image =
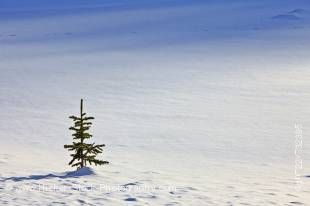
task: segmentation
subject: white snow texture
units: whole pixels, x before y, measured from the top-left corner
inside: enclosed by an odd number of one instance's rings
[[[309,140],[310,112],[310,2],[306,0],[91,0],[0,0],[0,205],[163,205],[167,206],[242,205],[310,205],[310,144]],[[107,144],[100,159],[110,161],[109,165],[87,168],[77,172],[67,165],[70,160],[69,153],[62,146],[72,142],[71,133],[67,128],[72,124],[68,116],[78,114],[80,98],[84,98],[86,112],[95,118],[92,129],[93,141],[99,144]]]

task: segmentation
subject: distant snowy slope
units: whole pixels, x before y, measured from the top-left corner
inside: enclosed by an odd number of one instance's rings
[[[47,41],[60,42],[65,41],[69,44],[81,40],[98,45],[97,41],[101,41],[101,46],[111,49],[123,48],[148,47],[173,44],[196,43],[224,38],[240,38],[270,30],[295,28],[309,26],[309,17],[307,13],[310,8],[304,1],[278,1],[249,1],[245,2],[239,1],[181,1],[148,1],[142,0],[140,1],[119,1],[115,3],[108,1],[73,1],[63,4],[52,1],[46,1],[46,3],[27,2],[14,4],[2,2],[4,11],[0,12],[0,43],[6,45],[12,43],[43,42]],[[17,10],[20,8],[28,8],[25,10]],[[292,11],[305,11],[297,13]]]

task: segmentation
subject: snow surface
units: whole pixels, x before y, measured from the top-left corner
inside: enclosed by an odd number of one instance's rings
[[[0,132],[0,205],[310,205],[309,191],[310,159],[309,127],[310,81],[310,2],[305,0],[218,0],[177,0],[94,0],[90,1],[74,0],[34,0],[28,1],[0,0]],[[93,126],[94,142],[107,144],[102,159],[108,160],[110,164],[77,174],[67,164],[70,159],[69,154],[62,146],[71,142],[68,116],[78,113],[80,98],[84,98],[87,112],[96,118]],[[295,184],[295,123],[303,124],[303,146],[301,156],[304,166],[299,171],[302,182]]]

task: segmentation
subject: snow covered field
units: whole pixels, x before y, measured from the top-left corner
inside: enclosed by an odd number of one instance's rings
[[[310,205],[310,144],[309,140],[310,112],[310,2],[306,0],[218,0],[94,0],[90,1],[76,0],[34,0],[28,1],[0,0],[0,169],[0,205],[208,205]],[[71,157],[62,145],[71,143],[69,115],[78,114],[80,98],[84,98],[87,113],[95,117],[93,132],[95,142],[107,145],[101,158],[110,161],[109,165],[88,169],[75,173],[67,164]],[[298,146],[295,124],[302,125],[302,147]]]

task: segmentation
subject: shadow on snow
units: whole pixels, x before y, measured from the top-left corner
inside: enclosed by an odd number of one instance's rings
[[[71,172],[67,172],[59,174],[55,174],[39,175],[21,176],[17,176],[5,178],[1,180],[0,181],[3,182],[11,180],[12,181],[16,182],[28,180],[36,180],[47,179],[58,178],[62,179],[71,178],[77,178],[83,176],[87,176],[94,175],[95,173],[91,168],[85,167],[76,171]]]

